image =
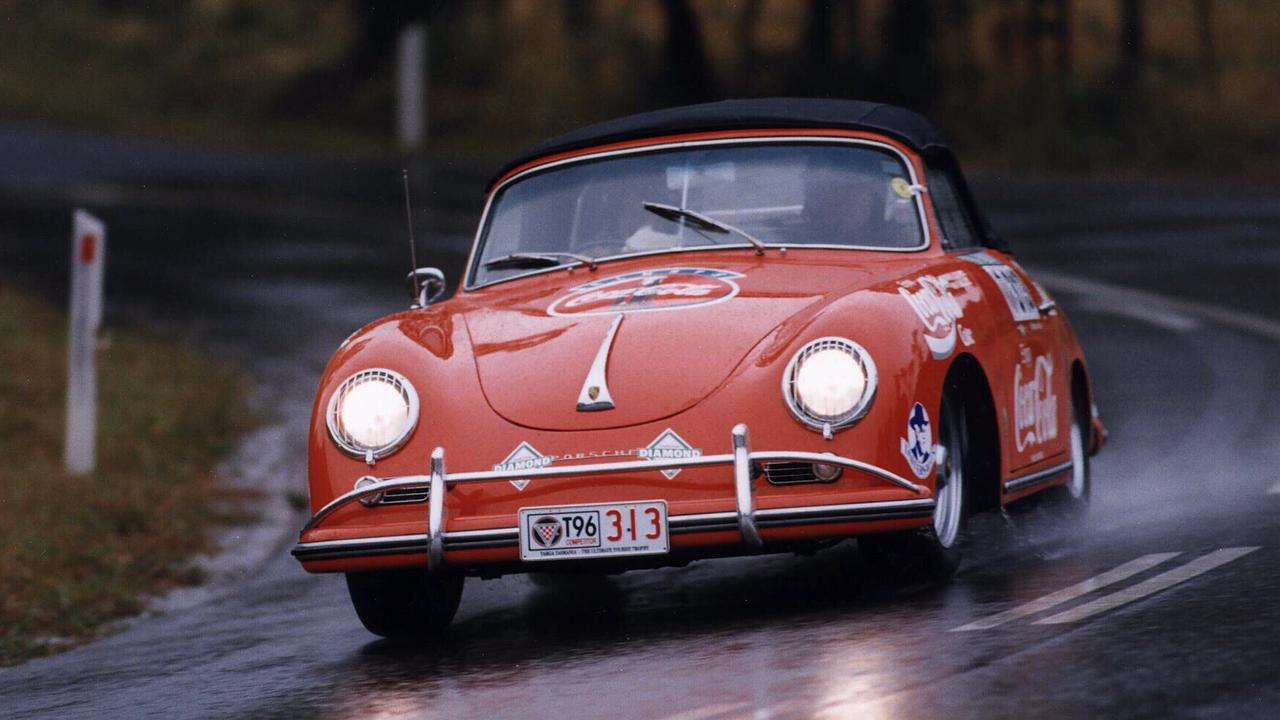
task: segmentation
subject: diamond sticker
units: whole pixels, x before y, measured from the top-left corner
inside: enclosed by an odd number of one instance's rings
[[[526,442],[521,442],[519,446],[514,450],[501,462],[493,466],[493,471],[514,471],[539,469],[551,464],[552,458],[546,457]],[[530,479],[516,479],[509,482],[518,490],[522,490],[530,483]]]
[[[672,460],[696,458],[702,456],[702,450],[691,446],[671,429],[666,429],[651,443],[646,447],[639,450],[640,455],[649,460]],[[674,479],[682,470],[678,468],[661,470],[662,474],[669,479]]]

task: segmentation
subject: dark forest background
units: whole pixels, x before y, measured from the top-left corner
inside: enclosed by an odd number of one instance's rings
[[[491,165],[505,154],[555,132],[628,112],[725,97],[808,95],[886,100],[924,112],[943,127],[971,166],[1028,171],[1153,173],[1275,180],[1280,149],[1280,4],[1272,0],[406,0],[194,0],[175,2],[0,0],[0,120],[150,136],[223,147],[369,155],[395,154],[395,39],[407,23],[428,27],[428,156],[443,162]]]

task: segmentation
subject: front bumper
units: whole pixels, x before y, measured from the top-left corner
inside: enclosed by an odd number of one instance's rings
[[[807,462],[834,465],[867,474],[924,496],[929,489],[877,466],[832,454],[792,451],[750,451],[747,427],[741,423],[732,429],[732,453],[662,461],[646,460],[544,468],[529,470],[446,473],[444,448],[436,447],[431,456],[431,474],[382,478],[340,496],[321,508],[304,526],[303,533],[315,528],[337,509],[369,496],[400,488],[426,488],[429,494],[425,533],[417,534],[299,542],[291,553],[302,562],[426,553],[430,570],[445,568],[445,551],[505,548],[518,546],[518,528],[512,527],[448,532],[444,500],[447,489],[461,483],[625,473],[629,472],[716,466],[733,466],[735,511],[676,515],[668,517],[670,534],[737,531],[743,544],[752,550],[764,547],[760,529],[930,517],[935,503],[931,497],[887,501],[757,509],[751,468],[753,462]]]

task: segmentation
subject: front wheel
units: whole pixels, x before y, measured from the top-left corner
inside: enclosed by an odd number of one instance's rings
[[[867,536],[859,539],[859,546],[873,563],[892,570],[922,573],[933,579],[944,580],[953,576],[960,563],[968,503],[966,497],[966,484],[970,465],[968,427],[962,399],[959,392],[949,389],[943,396],[937,424],[938,463],[935,470],[935,506],[932,521],[929,525],[909,532]]]
[[[348,589],[355,610],[362,623],[371,633],[390,638],[422,636],[439,633],[451,622],[459,606],[464,583],[463,575],[430,573],[423,569],[403,569],[346,574]]]

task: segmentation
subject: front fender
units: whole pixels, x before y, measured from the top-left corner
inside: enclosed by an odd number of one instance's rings
[[[309,435],[308,468],[311,507],[314,512],[334,498],[352,489],[356,480],[365,475],[395,475],[423,473],[431,453],[451,425],[466,426],[458,400],[480,395],[469,338],[460,322],[439,306],[399,313],[381,319],[356,332],[335,352],[323,373],[312,411]],[[329,437],[325,415],[330,399],[344,379],[367,368],[387,368],[407,377],[419,396],[420,416],[412,434],[402,448],[371,465],[339,449]]]

